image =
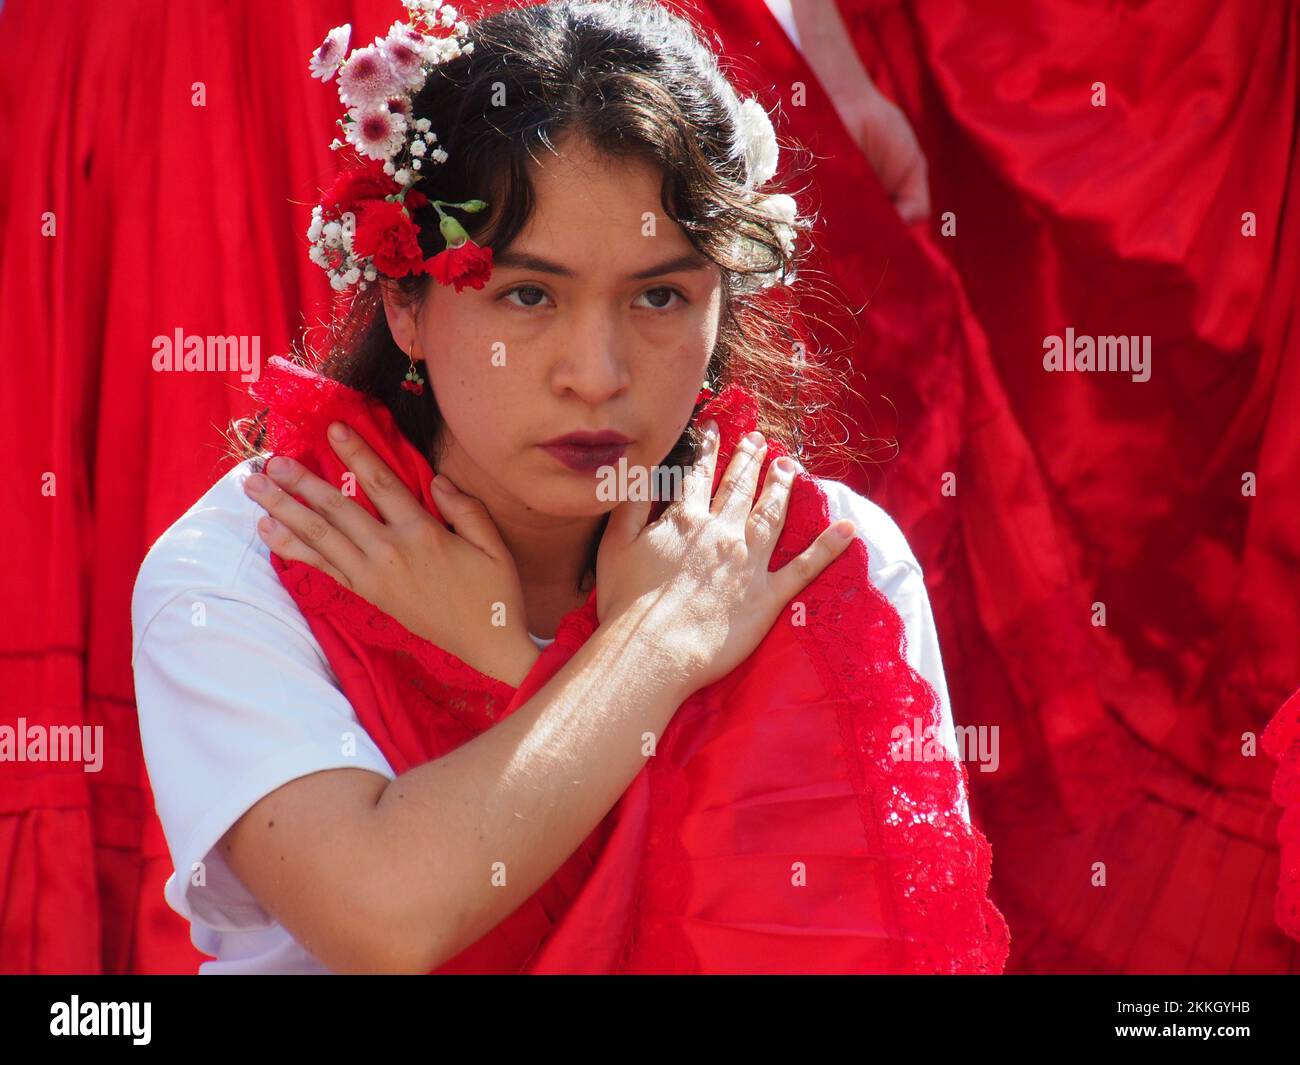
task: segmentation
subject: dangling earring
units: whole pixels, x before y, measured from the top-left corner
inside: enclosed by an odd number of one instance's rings
[[[703,381],[701,390],[699,391],[695,405],[697,409],[708,402],[713,395],[713,390],[707,379]]]
[[[415,341],[413,336],[410,350],[408,350],[408,358],[410,365],[400,388],[416,395],[422,395],[424,388],[424,379],[420,374],[413,359],[413,349]]]

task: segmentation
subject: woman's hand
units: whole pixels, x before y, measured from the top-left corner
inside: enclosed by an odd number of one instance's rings
[[[861,61],[853,37],[835,0],[790,0],[801,51],[821,83],[850,135],[861,149],[906,224],[928,219],[931,209],[926,160],[911,125],[902,110],[879,91]]]
[[[930,197],[928,183],[928,165],[917,138],[906,116],[896,104],[877,92],[861,101],[860,105],[846,110],[846,123],[905,223],[924,222],[930,215]]]
[[[756,432],[740,442],[710,503],[718,446],[716,428],[707,432],[704,453],[683,481],[683,498],[671,504],[654,524],[645,525],[652,503],[627,501],[611,512],[598,552],[597,609],[602,624],[628,613],[648,628],[673,668],[681,669],[691,692],[721,679],[749,656],[770,629],[783,608],[850,544],[855,529],[850,521],[833,522],[806,550],[772,573],[767,568],[784,524],[796,463],[785,457],[770,464],[761,496],[754,502],[758,473],[767,445]]]
[[[433,487],[440,511],[455,529],[450,531],[428,512],[356,432],[336,422],[328,431],[331,445],[382,517],[378,522],[359,503],[291,459],[278,455],[267,463],[265,474],[247,477],[244,490],[271,515],[258,522],[259,536],[282,559],[305,562],[320,569],[405,626],[484,673],[518,686],[540,653],[528,635],[522,590],[515,564],[482,503],[435,479]]]

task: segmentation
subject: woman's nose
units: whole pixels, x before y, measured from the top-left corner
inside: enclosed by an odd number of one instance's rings
[[[570,392],[587,403],[596,404],[606,400],[627,388],[631,376],[625,341],[617,323],[607,319],[597,321],[590,319],[577,325],[553,367],[552,382],[557,391]]]

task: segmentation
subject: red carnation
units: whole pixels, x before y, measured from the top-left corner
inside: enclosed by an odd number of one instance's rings
[[[481,289],[491,274],[492,260],[492,249],[478,246],[471,239],[456,247],[446,249],[424,263],[424,269],[443,285],[454,285],[458,293],[467,285],[476,289]]]
[[[417,229],[400,204],[380,199],[366,201],[360,204],[357,213],[357,225],[353,240],[354,255],[372,258],[375,267],[379,272],[394,278],[422,271],[422,253],[419,246]]]
[[[339,215],[350,211],[355,212],[363,201],[381,200],[400,191],[400,186],[383,171],[382,164],[372,161],[366,165],[346,170],[339,174],[331,188],[321,200],[322,209],[327,216],[335,212]]]

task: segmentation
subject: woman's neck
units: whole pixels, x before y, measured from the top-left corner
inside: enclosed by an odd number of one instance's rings
[[[516,523],[509,518],[495,519],[504,543],[514,560],[521,583],[529,632],[544,638],[553,637],[562,618],[585,602],[595,582],[589,566],[593,547],[603,532],[605,517],[577,518],[566,524],[534,524],[527,521]]]

